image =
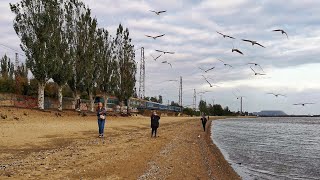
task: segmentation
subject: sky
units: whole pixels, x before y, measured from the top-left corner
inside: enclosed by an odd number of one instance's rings
[[[178,80],[182,75],[183,83],[183,106],[192,105],[194,89],[198,92],[210,91],[202,95],[197,94],[197,103],[201,98],[209,103],[215,103],[227,106],[234,111],[238,111],[240,107],[240,102],[235,96],[243,96],[243,111],[255,112],[265,110],[281,110],[289,114],[320,114],[320,77],[320,52],[318,48],[320,43],[320,1],[310,0],[290,0],[286,1],[266,0],[169,0],[83,0],[92,10],[93,16],[97,18],[99,27],[105,28],[114,35],[119,22],[125,27],[129,28],[130,35],[137,50],[136,61],[140,64],[140,53],[138,48],[145,47],[146,69],[146,96],[155,96],[162,95],[165,102],[178,101],[179,82],[170,80]],[[15,52],[7,47],[14,49],[23,54],[19,47],[20,41],[13,29],[13,21],[14,15],[10,12],[9,3],[19,2],[15,0],[0,0],[0,56],[7,54],[13,59]],[[156,56],[160,54],[155,49],[176,52],[172,55],[167,54],[154,61],[151,55]],[[258,63],[262,68],[264,72],[257,66],[253,67],[255,71],[267,74],[262,76],[255,76],[248,63]],[[265,48],[242,41],[241,39],[250,39],[262,44]],[[166,10],[167,12],[157,16],[149,10]],[[287,32],[289,39],[279,32],[271,32],[275,29],[282,29]],[[154,40],[145,36],[165,34],[165,36]],[[215,31],[235,37],[235,40],[224,38]],[[296,103],[308,103],[310,102],[317,104],[304,106],[292,106]],[[286,97],[275,97],[266,93],[278,93],[286,95]],[[242,51],[244,55],[230,51],[233,47]],[[220,86],[210,87],[202,76],[203,74],[210,83]],[[232,65],[232,68],[225,67],[218,59]],[[205,73],[198,68],[208,69],[215,66],[212,71]],[[172,64],[172,69],[168,64],[160,63],[165,60]],[[19,55],[20,61],[24,61],[24,55]],[[139,70],[138,68],[137,80],[139,80]]]

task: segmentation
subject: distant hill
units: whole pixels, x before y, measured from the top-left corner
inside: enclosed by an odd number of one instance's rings
[[[287,116],[287,114],[282,111],[276,110],[264,110],[259,112],[255,112],[252,114],[259,116]]]

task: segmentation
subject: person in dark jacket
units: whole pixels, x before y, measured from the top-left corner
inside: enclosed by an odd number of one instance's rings
[[[204,132],[205,131],[207,120],[207,119],[204,114],[201,119],[203,128]]]
[[[100,138],[104,137],[104,128],[106,119],[106,115],[107,115],[105,107],[104,107],[102,102],[100,102],[99,101],[98,106],[96,110],[98,119],[99,135]]]
[[[155,138],[157,137],[157,129],[159,126],[160,115],[159,117],[156,112],[152,112],[154,113],[151,115],[151,129],[152,127],[151,137],[153,137],[153,133]]]

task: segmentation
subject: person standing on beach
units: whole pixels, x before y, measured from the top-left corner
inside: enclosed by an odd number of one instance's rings
[[[104,137],[104,128],[106,119],[106,115],[107,115],[105,107],[104,107],[102,102],[99,102],[98,105],[97,110],[96,108],[98,120],[99,135],[99,139],[100,138]]]
[[[204,114],[201,119],[203,128],[204,132],[205,131],[207,120],[207,119]]]
[[[155,111],[154,111],[152,115],[151,116],[151,129],[152,127],[151,137],[153,137],[153,133],[155,138],[157,137],[157,129],[159,126],[160,115],[159,117]]]

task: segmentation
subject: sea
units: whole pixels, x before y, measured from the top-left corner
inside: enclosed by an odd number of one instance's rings
[[[307,117],[309,118],[259,118],[237,119],[233,119],[212,121],[212,126],[211,136],[213,141],[218,147],[226,159],[241,177],[246,180],[264,179],[277,180],[287,179],[298,180],[320,180],[320,118]]]

